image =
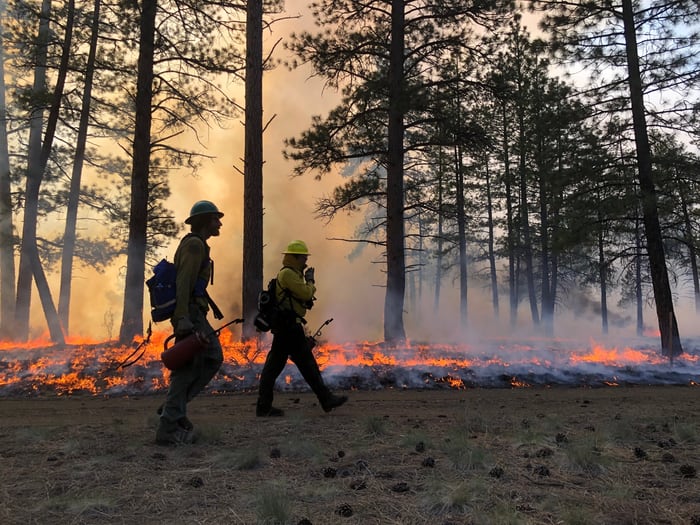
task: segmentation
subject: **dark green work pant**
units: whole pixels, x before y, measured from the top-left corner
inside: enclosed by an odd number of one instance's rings
[[[197,354],[193,360],[183,367],[170,372],[170,382],[166,399],[161,416],[161,424],[170,427],[174,427],[177,421],[186,416],[187,408],[187,403],[200,393],[217,373],[223,361],[223,352],[217,334],[208,335],[209,342],[202,352]],[[196,330],[204,335],[211,334],[214,330],[207,320],[205,312],[195,305],[190,305],[190,317]]]

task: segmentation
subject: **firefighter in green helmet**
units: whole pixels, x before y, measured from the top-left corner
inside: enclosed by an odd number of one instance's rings
[[[288,358],[295,364],[317,397],[323,410],[329,412],[345,403],[348,397],[333,394],[326,385],[311,349],[308,345],[304,328],[306,311],[312,307],[316,290],[314,268],[306,266],[310,254],[305,243],[299,239],[291,242],[283,253],[283,266],[277,274],[277,300],[284,314],[282,323],[273,329],[273,340],[261,374],[256,411],[257,417],[283,416],[284,411],[272,406],[275,381],[284,369]]]
[[[207,241],[210,237],[219,236],[223,214],[211,201],[201,200],[194,204],[185,222],[192,229],[180,242],[173,259],[176,269],[176,305],[171,321],[177,342],[195,332],[209,336],[206,348],[184,367],[171,371],[168,390],[165,402],[158,410],[160,418],[155,441],[160,444],[186,444],[194,441],[194,426],[187,417],[187,404],[205,387],[218,371],[223,361],[223,351],[217,336],[206,317],[210,307],[217,318],[223,317],[207,293],[207,285],[213,281],[213,262],[210,258],[210,248]]]

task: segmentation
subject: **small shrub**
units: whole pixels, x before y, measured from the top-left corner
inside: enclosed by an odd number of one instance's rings
[[[465,512],[469,509],[484,505],[488,500],[488,489],[485,485],[482,480],[474,479],[464,482],[455,484],[450,484],[446,483],[442,480],[435,479],[434,484],[428,487],[424,494],[425,502],[426,506],[430,508],[432,513],[439,514],[437,515],[458,512]]]
[[[412,431],[402,437],[401,444],[417,451],[420,452],[420,447],[424,450],[431,447],[431,443],[429,437],[423,432],[418,432]]]
[[[314,464],[319,464],[325,460],[325,455],[317,442],[309,437],[307,433],[293,433],[290,437],[284,444],[283,448],[280,452],[286,457],[307,460]]]
[[[477,447],[473,447],[468,438],[463,435],[459,435],[446,442],[444,446],[444,452],[457,470],[472,470],[483,469],[488,461],[486,452],[482,449]]]
[[[568,525],[587,525],[598,522],[598,519],[593,515],[591,513],[590,509],[585,507],[575,504],[573,505],[568,505],[562,509],[561,514],[564,523]]]
[[[673,427],[673,431],[675,438],[678,442],[690,444],[694,444],[698,442],[698,431],[696,425],[692,423],[676,423]]]
[[[596,439],[586,439],[569,444],[564,448],[567,459],[571,468],[590,474],[597,474],[601,473],[610,461],[602,455],[601,450]]]
[[[477,414],[467,415],[465,410],[465,420],[463,424],[465,433],[470,434],[474,434],[478,433],[485,434],[489,432],[489,424],[487,420],[481,415]]]
[[[635,440],[639,436],[634,426],[628,421],[621,418],[615,420],[605,427],[605,431],[609,437],[610,441],[620,443],[630,442]]]
[[[386,434],[386,423],[384,419],[376,416],[372,416],[365,419],[364,423],[365,429],[368,434],[372,436],[380,436]]]
[[[229,469],[238,470],[254,470],[262,465],[260,453],[256,450],[252,449],[238,449],[233,451],[223,451],[211,458],[213,463]]]
[[[256,515],[260,524],[273,525],[283,525],[290,522],[291,516],[291,506],[289,497],[285,489],[279,485],[268,484],[261,487],[258,492],[255,499],[255,507]]]

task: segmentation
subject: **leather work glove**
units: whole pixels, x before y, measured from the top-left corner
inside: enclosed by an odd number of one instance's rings
[[[175,332],[176,336],[181,337],[186,336],[194,332],[194,326],[189,317],[184,316],[176,321],[175,328]]]
[[[315,271],[313,267],[309,267],[305,270],[304,275],[304,277],[307,282],[315,282]]]

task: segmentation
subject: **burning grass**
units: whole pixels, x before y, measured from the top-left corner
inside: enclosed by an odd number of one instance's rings
[[[638,340],[627,346],[604,346],[592,340],[587,342],[558,339],[544,340],[492,340],[468,344],[424,344],[412,342],[393,347],[375,342],[321,343],[314,350],[324,376],[332,387],[345,390],[376,390],[388,388],[423,389],[463,389],[479,387],[500,388],[561,385],[574,386],[604,386],[650,384],[695,384],[700,373],[700,352],[697,345],[686,344],[686,352],[672,362],[661,356],[656,341]],[[136,342],[131,346],[75,340],[62,347],[52,346],[45,341],[33,341],[21,346],[0,342],[0,396],[65,395],[85,394],[102,395],[141,395],[163,391],[167,384],[167,373],[159,359],[167,333],[154,333],[148,343]],[[224,330],[221,337],[225,361],[211,387],[221,394],[255,389],[270,342],[269,337],[240,343],[232,332]],[[305,390],[307,384],[293,367],[284,378],[283,390],[291,391]]]
[[[199,441],[192,446],[160,447],[153,443],[160,395],[109,397],[85,395],[56,397],[6,398],[0,399],[0,456],[4,478],[0,494],[0,522],[8,524],[40,523],[71,524],[125,523],[336,524],[624,524],[700,524],[700,488],[696,468],[700,466],[699,423],[695,388],[676,386],[610,388],[444,389],[414,390],[390,389],[350,392],[350,402],[330,414],[323,413],[310,393],[277,393],[276,404],[287,411],[284,418],[259,419],[254,416],[255,395],[243,392],[199,396],[192,404],[189,415],[197,427]]]

